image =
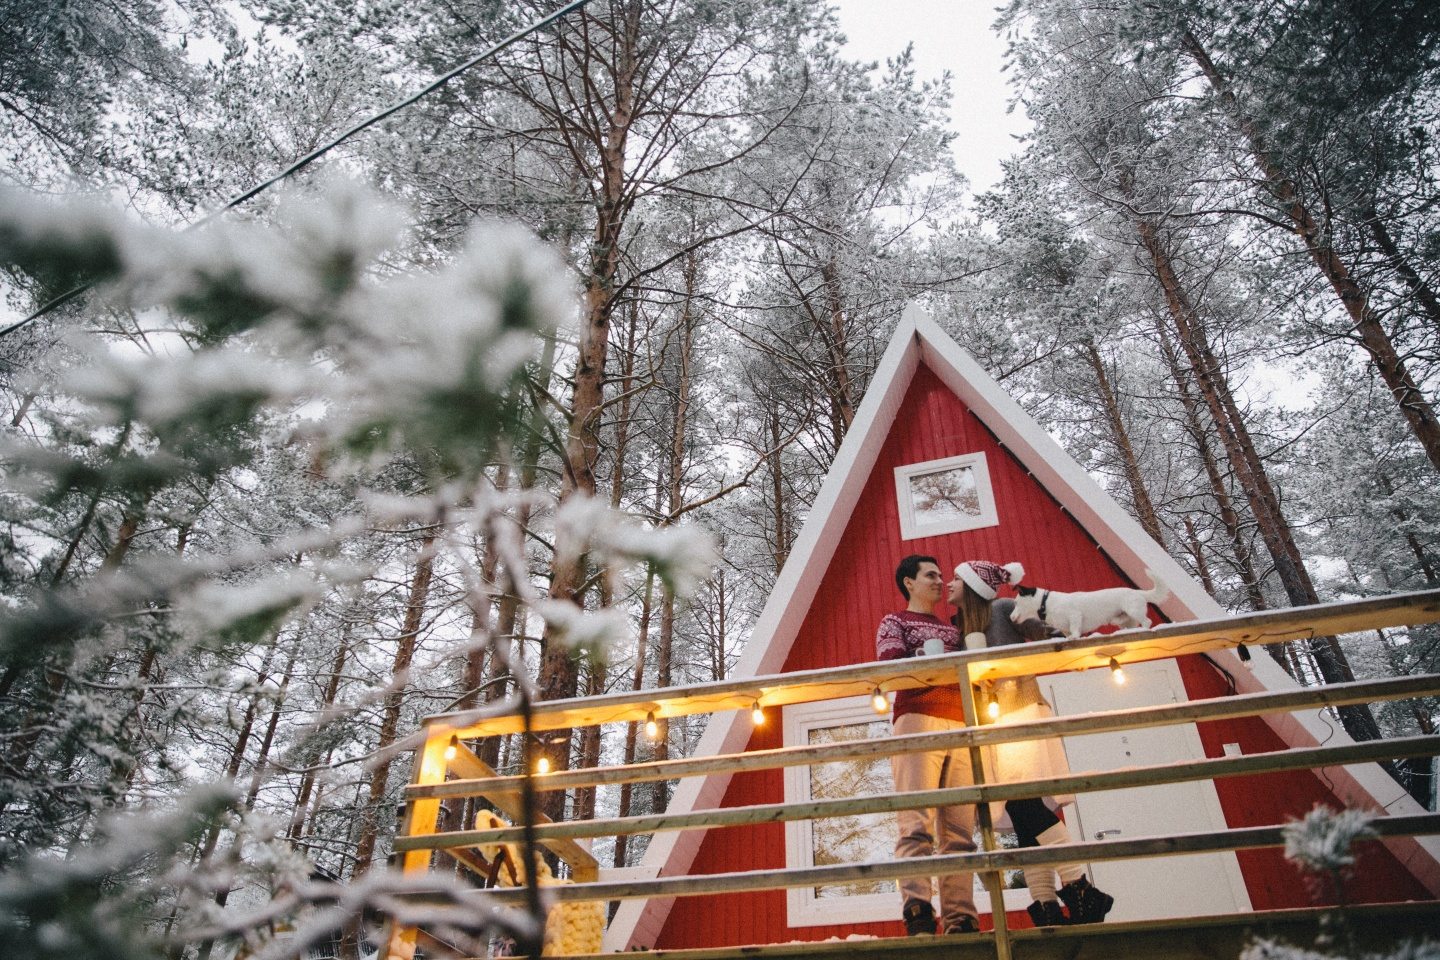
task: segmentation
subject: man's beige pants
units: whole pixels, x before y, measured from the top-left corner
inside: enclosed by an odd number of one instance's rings
[[[899,835],[895,848],[897,858],[973,852],[977,849],[973,837],[976,815],[973,803],[935,808],[897,812]],[[895,791],[899,793],[970,785],[973,780],[968,750],[962,748],[949,751],[892,755],[891,762]],[[973,872],[967,871],[940,876],[940,913],[946,929],[951,929],[964,917],[976,917]],[[893,732],[898,735],[946,731],[963,728],[964,722],[908,712],[894,721]],[[930,877],[910,877],[898,880],[903,904],[913,898],[929,902],[933,893]]]

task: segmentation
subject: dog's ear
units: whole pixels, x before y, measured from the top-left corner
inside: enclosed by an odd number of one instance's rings
[[[1029,597],[1035,595],[1038,588],[1026,586],[1020,586],[1016,588],[1019,595]]]

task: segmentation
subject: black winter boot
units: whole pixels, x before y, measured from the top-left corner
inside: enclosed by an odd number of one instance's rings
[[[1067,917],[1059,901],[1051,900],[1049,901],[1034,901],[1028,906],[1027,911],[1036,927],[1067,925],[1071,921]]]
[[[1113,906],[1114,898],[1090,884],[1087,878],[1082,875],[1079,879],[1065,884],[1057,893],[1068,909],[1070,923],[1075,924],[1097,923],[1102,921]]]
[[[902,909],[902,915],[908,936],[913,936],[925,934],[932,935],[937,934],[937,925],[933,907],[930,902],[912,898],[906,901]]]

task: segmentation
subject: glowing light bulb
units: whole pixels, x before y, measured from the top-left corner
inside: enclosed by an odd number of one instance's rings
[[[645,725],[645,730],[646,734],[649,738],[654,739],[658,736],[659,728],[653,711],[647,713]]]
[[[890,706],[889,701],[877,686],[872,695],[872,707],[878,713],[883,713],[889,710]]]
[[[997,719],[1000,715],[1000,708],[997,700],[992,699],[987,706],[987,714],[990,719]]]
[[[754,725],[761,726],[765,723],[765,715],[757,700],[752,702],[751,715]]]
[[[542,755],[537,760],[535,764],[535,772],[539,775],[546,775],[550,770],[550,762],[548,757]]]
[[[458,753],[459,744],[457,735],[452,735],[444,751],[444,760],[450,761],[454,760]]]
[[[1122,685],[1126,682],[1126,678],[1121,666],[1113,656],[1110,660],[1110,667],[1113,681],[1118,685]]]

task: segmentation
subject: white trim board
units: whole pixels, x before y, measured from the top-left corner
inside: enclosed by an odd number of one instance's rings
[[[1082,527],[1132,581],[1145,585],[1147,568],[1164,581],[1171,593],[1159,606],[1172,621],[1219,618],[1229,614],[973,359],[917,305],[906,309],[875,372],[864,399],[731,677],[779,673],[896,417],[900,405],[921,361],[953,392]],[[1425,812],[1377,764],[1362,764],[1331,771],[1331,782],[1347,803],[1400,814]],[[674,898],[623,901],[604,937],[606,951],[656,943]],[[690,871],[704,834],[701,830],[656,834],[641,865],[652,876],[684,876]],[[1316,711],[1269,716],[1264,719],[1291,746],[1349,742],[1347,734]],[[1245,663],[1229,652],[1211,656],[1233,675],[1240,692],[1293,688],[1298,685],[1266,655]],[[1440,893],[1440,837],[1390,840],[1386,843],[1432,893]],[[741,712],[728,711],[713,716],[695,748],[697,756],[741,751],[748,742],[751,726]],[[720,805],[730,776],[718,774],[683,780],[666,810],[677,814]]]

